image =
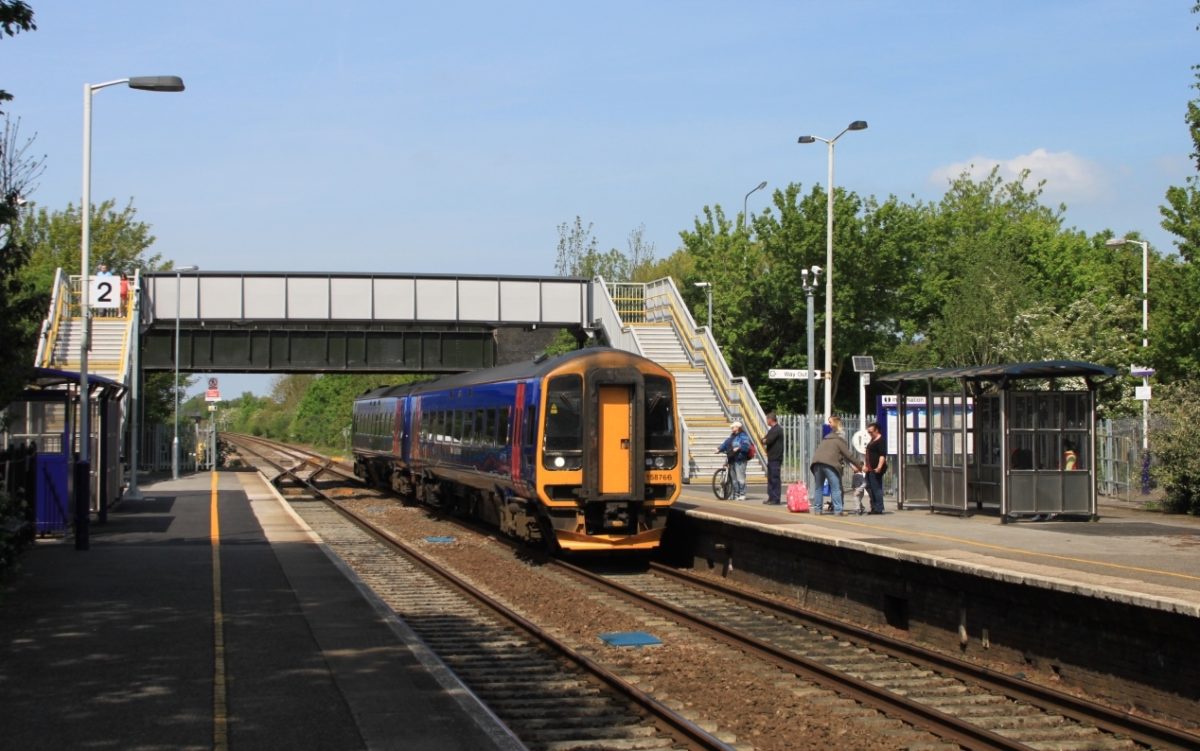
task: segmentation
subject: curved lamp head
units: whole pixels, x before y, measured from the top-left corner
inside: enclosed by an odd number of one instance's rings
[[[864,130],[868,128],[868,123],[863,120],[857,120],[852,122],[851,122],[847,129],[848,130],[853,131]]]
[[[805,135],[798,138],[798,143],[805,144],[813,143],[817,140],[813,136],[809,135]]]
[[[177,76],[141,76],[139,77],[130,77],[127,84],[130,88],[149,91],[164,92],[179,92],[184,91],[185,87],[181,78]]]

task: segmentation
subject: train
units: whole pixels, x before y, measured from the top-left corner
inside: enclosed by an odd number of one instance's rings
[[[363,481],[492,525],[505,534],[559,552],[654,550],[660,545],[669,510],[681,493],[684,465],[673,374],[649,359],[621,350],[597,347],[412,384],[372,389],[356,397],[353,407],[352,440],[355,472]]]

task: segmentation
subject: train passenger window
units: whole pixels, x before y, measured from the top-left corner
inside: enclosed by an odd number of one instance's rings
[[[453,410],[450,435],[454,442],[460,442],[463,434],[463,414],[461,410]]]
[[[497,441],[496,437],[497,431],[497,413],[495,409],[487,409],[485,417],[485,427],[484,431],[485,439],[484,443],[488,446],[497,446]]]
[[[463,442],[466,444],[473,444],[476,440],[476,414],[474,410],[466,410],[463,414]]]
[[[509,422],[510,416],[509,409],[506,407],[500,409],[498,415],[498,445],[503,446],[509,445]]]
[[[482,446],[487,446],[489,443],[489,436],[486,429],[486,410],[478,408],[475,412],[475,443]]]
[[[582,379],[577,375],[566,375],[550,380],[547,390],[545,413],[544,464],[548,469],[576,469],[581,466],[583,442],[582,427]]]
[[[670,382],[665,378],[651,376],[645,378],[645,413],[646,449],[652,451],[670,451],[675,449],[674,432],[675,434],[674,413]]]

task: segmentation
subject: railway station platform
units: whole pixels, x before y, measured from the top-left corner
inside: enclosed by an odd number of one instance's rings
[[[728,519],[731,524],[755,526],[797,539],[840,548],[866,550],[892,559],[991,577],[1056,591],[1165,610],[1200,618],[1200,518],[1139,510],[1134,504],[1101,502],[1099,521],[1068,520],[1026,521],[1003,524],[995,514],[981,513],[966,517],[930,512],[926,509],[896,510],[894,499],[888,499],[886,514],[841,516],[788,513],[786,506],[762,506],[766,491],[752,488],[748,502],[718,501],[703,487],[687,487],[676,506],[690,515]],[[856,507],[852,495],[848,494],[845,509]]]
[[[795,603],[870,629],[882,630],[1018,675],[1035,674],[1047,684],[1078,688],[1115,705],[1145,711],[1194,729],[1200,688],[1194,677],[1200,669],[1200,520],[1101,502],[1099,520],[1023,521],[1003,524],[997,515],[984,512],[965,517],[912,509],[898,510],[890,498],[884,515],[814,515],[761,504],[766,493],[752,491],[748,502],[717,501],[702,488],[688,488],[673,509],[664,538],[664,552],[674,563],[763,587]]]
[[[69,539],[36,543],[0,585],[0,745],[10,748],[337,749],[515,749],[524,748],[397,620],[388,617],[325,552],[255,472],[200,473],[141,485],[145,500],[119,502],[104,525],[93,525],[89,550],[77,552]]]

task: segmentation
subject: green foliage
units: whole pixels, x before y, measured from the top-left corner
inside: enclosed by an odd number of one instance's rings
[[[0,575],[10,568],[21,550],[29,540],[30,536],[25,519],[25,502],[0,489]]]
[[[1200,402],[1195,397],[1200,381],[1192,380],[1157,387],[1154,395],[1155,413],[1160,426],[1152,432],[1152,449],[1156,458],[1152,471],[1156,482],[1166,493],[1164,504],[1165,510],[1179,513],[1200,514],[1200,452],[1196,451],[1195,426],[1200,424]]]
[[[31,31],[36,30],[32,8],[22,0],[0,0],[0,39],[6,36],[14,36],[22,31]],[[11,101],[13,96],[0,88],[0,102]]]
[[[647,271],[653,263],[654,245],[644,239],[644,224],[630,232],[627,242],[628,250],[624,252],[615,248],[600,252],[597,239],[592,234],[594,224],[590,223],[584,228],[581,217],[576,216],[572,224],[564,223],[557,227],[559,237],[555,270],[558,275],[588,278],[602,277],[607,281],[628,281],[636,277],[647,281],[656,277],[647,276]]]
[[[0,406],[5,405],[22,390],[32,369],[39,321],[45,314],[48,302],[46,293],[29,284],[22,274],[32,250],[20,235],[19,226],[25,198],[44,168],[42,160],[28,154],[33,139],[21,140],[18,126],[5,117],[3,131],[0,135],[0,342],[4,342],[5,356],[0,364]]]

